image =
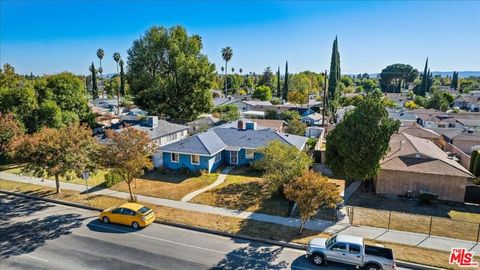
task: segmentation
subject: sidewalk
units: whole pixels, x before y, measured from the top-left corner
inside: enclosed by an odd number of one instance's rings
[[[222,184],[225,180],[228,174],[233,167],[226,167],[226,168],[222,170],[220,174],[218,175],[217,180],[213,183],[203,188],[192,192],[184,196],[180,201],[187,202],[191,200],[196,196],[204,192],[214,188]]]
[[[336,223],[331,221],[315,220],[310,220],[305,224],[305,228],[310,230],[321,231],[331,234],[339,233],[360,236],[370,239],[383,241],[401,244],[428,248],[450,252],[452,247],[465,248],[476,253],[480,253],[480,245],[474,242],[415,233],[389,230],[379,228],[350,226],[348,222],[342,221]],[[301,219],[276,216],[258,213],[229,209],[198,204],[187,202],[164,199],[140,195],[136,195],[139,201],[150,203],[157,205],[197,212],[207,213],[225,216],[271,223],[298,228],[300,225]],[[43,180],[39,178],[22,176],[8,173],[0,172],[0,179],[33,184],[55,188],[55,181],[47,179]],[[121,192],[108,189],[101,189],[89,193],[93,195],[105,195],[125,199],[129,199],[129,194],[125,192]],[[83,185],[61,182],[61,188],[80,192],[85,192],[85,186]]]

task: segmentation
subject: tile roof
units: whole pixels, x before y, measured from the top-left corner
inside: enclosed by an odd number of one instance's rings
[[[420,138],[401,132],[393,135],[390,141],[390,149],[385,158],[380,163],[382,169],[403,171],[433,174],[450,175],[464,177],[474,177],[471,173],[457,162],[449,158],[447,154],[437,147],[434,143],[427,139]]]

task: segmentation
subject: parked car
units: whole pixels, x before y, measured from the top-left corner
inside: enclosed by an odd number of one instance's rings
[[[396,269],[395,260],[391,249],[375,246],[365,245],[362,237],[343,235],[336,235],[330,238],[317,238],[313,239],[308,243],[306,256],[311,259],[311,262],[316,265],[325,265],[329,261],[333,261],[360,267],[363,267],[368,270],[392,270]]]
[[[141,227],[145,227],[152,223],[155,219],[155,215],[153,210],[140,204],[134,203],[126,203],[116,207],[112,207],[104,210],[100,215],[100,220],[104,223],[113,223],[131,226],[136,229]]]

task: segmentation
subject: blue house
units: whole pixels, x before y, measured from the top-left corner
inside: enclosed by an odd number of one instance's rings
[[[237,127],[225,128],[217,128],[189,137],[177,142],[159,148],[163,153],[163,166],[168,169],[177,170],[186,168],[192,171],[205,170],[209,172],[215,171],[221,164],[230,165],[246,165],[253,161],[261,158],[261,155],[255,149],[266,145],[272,141],[277,140],[285,144],[294,146],[299,149],[303,149],[307,141],[306,137],[282,133],[270,129],[256,130],[256,123],[240,120]]]

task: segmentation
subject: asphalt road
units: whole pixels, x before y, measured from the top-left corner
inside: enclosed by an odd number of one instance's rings
[[[98,213],[66,206],[0,194],[0,269],[173,269],[177,270],[198,269],[317,269],[306,260],[303,251],[239,239],[220,236],[156,224],[140,230],[135,230],[125,226],[104,224],[97,220]],[[323,267],[320,269],[354,269],[345,265],[330,263],[328,267]]]

